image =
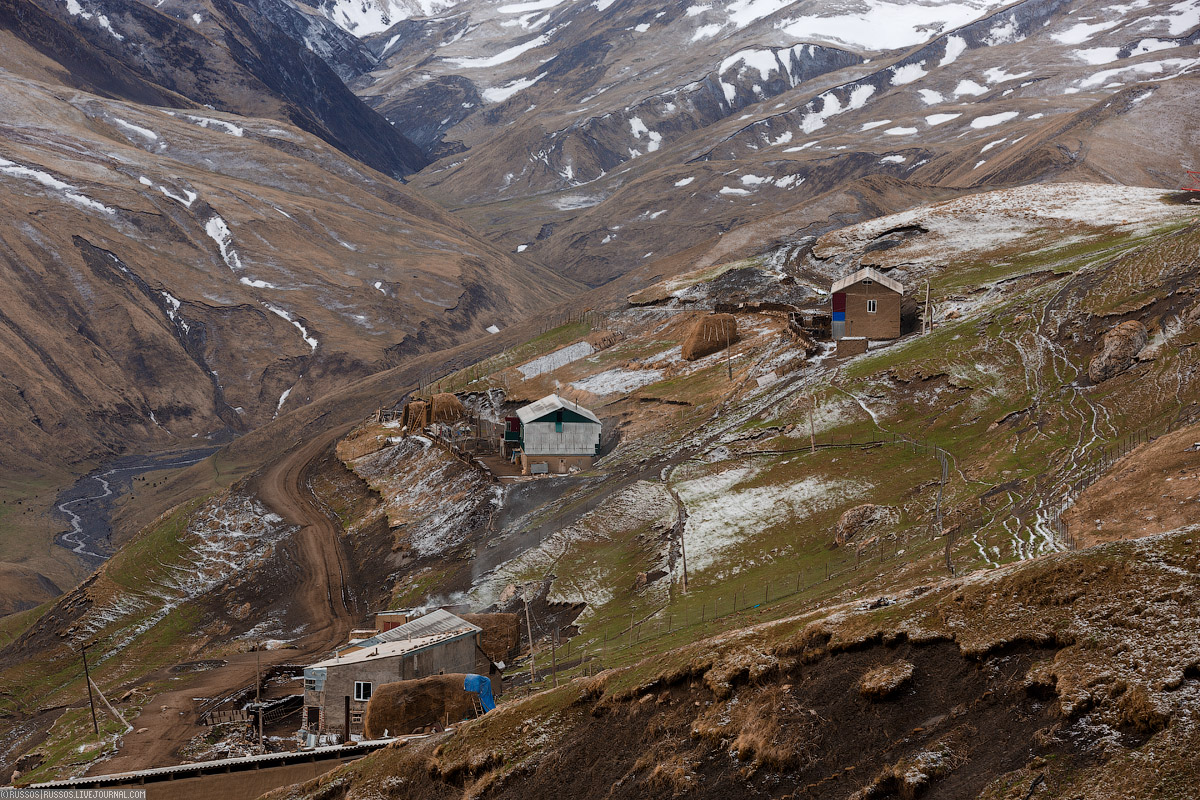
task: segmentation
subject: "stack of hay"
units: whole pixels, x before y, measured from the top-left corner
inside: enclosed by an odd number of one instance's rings
[[[520,637],[520,625],[519,616],[514,613],[493,613],[489,614],[459,614],[461,618],[481,628],[480,647],[491,661],[511,663],[517,654]]]
[[[424,401],[418,400],[414,400],[405,405],[402,417],[402,426],[410,431],[419,431],[425,428],[429,423],[429,404]]]
[[[463,419],[467,414],[461,401],[452,393],[438,393],[433,396],[431,402],[431,422],[440,423],[451,423]]]
[[[367,739],[383,738],[386,732],[390,736],[421,732],[433,726],[444,727],[448,722],[452,723],[475,717],[474,695],[464,689],[466,674],[456,673],[386,684],[377,688],[369,701],[364,720],[364,733]]]
[[[736,319],[732,314],[719,313],[702,317],[696,320],[682,345],[682,356],[685,360],[692,361],[722,350],[737,341],[738,335]]]

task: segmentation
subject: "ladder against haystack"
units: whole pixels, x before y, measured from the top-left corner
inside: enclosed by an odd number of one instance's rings
[[[406,436],[409,432],[422,431],[432,424],[437,423],[450,424],[466,418],[466,410],[459,398],[451,393],[437,393],[428,400],[414,398],[405,404],[402,414],[402,435]]]

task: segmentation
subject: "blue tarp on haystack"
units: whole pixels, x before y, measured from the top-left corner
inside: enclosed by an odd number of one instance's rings
[[[490,680],[485,676],[474,674],[469,674],[465,676],[464,685],[464,689],[478,695],[485,713],[494,710],[496,706],[494,699]]]

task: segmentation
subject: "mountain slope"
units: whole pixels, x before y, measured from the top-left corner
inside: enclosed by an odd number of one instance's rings
[[[329,65],[258,12],[231,0],[213,0],[203,13],[177,19],[152,6],[132,0],[63,4],[53,0],[5,0],[0,9],[0,26],[67,68],[70,84],[96,93],[138,102],[181,107],[205,107],[248,116],[277,118],[310,132],[383,173],[400,178],[424,166],[425,158],[415,146],[353,96]]]
[[[436,4],[417,13],[407,6],[362,4],[392,14],[389,28],[353,29],[380,59],[379,67],[353,80],[354,91],[411,134],[438,160],[414,179],[496,241],[595,286],[647,259],[663,258],[779,213],[800,214],[819,197],[873,175],[901,178],[921,188],[977,188],[1051,179],[1115,180],[1174,189],[1195,152],[1195,108],[1186,101],[1200,57],[1200,26],[1190,3],[1154,2],[1127,6],[1035,0],[1013,3],[839,3],[732,2],[682,6],[628,0],[614,3]],[[411,103],[430,111],[420,123],[406,121],[404,110]],[[347,4],[322,7],[333,21],[346,20]]]
[[[388,366],[403,354],[419,352],[526,313],[562,295],[563,283],[546,280],[537,268],[515,263],[479,240],[460,223],[389,179],[365,169],[309,136],[269,121],[137,107],[57,89],[5,73],[0,77],[7,100],[0,168],[6,223],[0,228],[7,297],[4,307],[5,404],[14,423],[6,427],[2,457],[49,465],[75,464],[135,446],[159,445],[224,428],[244,430],[271,418],[280,408],[318,396],[340,381]]]

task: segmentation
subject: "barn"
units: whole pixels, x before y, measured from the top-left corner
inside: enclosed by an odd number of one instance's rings
[[[835,282],[831,287],[832,303],[832,333],[835,340],[846,338],[871,339],[893,339],[901,336],[901,302],[904,292],[903,284],[868,266]]]
[[[505,444],[507,451],[520,459],[523,474],[565,474],[573,470],[589,469],[600,450],[602,423],[593,412],[556,394],[552,394],[517,410],[515,418],[510,418],[506,427]]]
[[[301,730],[312,736],[329,733],[362,735],[363,715],[375,688],[385,684],[451,673],[475,673],[491,677],[499,690],[499,671],[481,647],[481,628],[447,611],[438,610],[417,619],[341,648],[333,657],[304,668],[304,713]]]

